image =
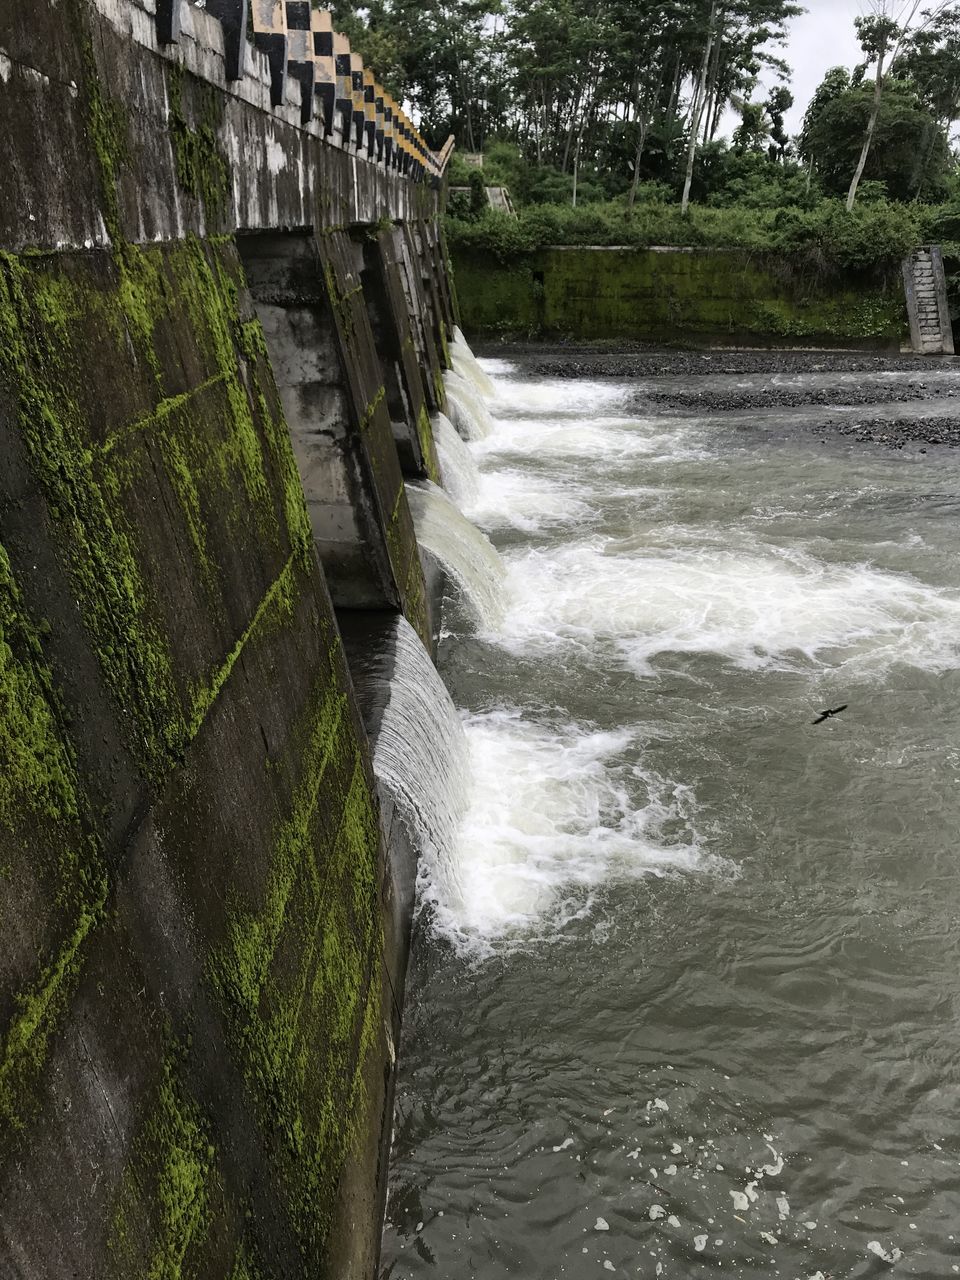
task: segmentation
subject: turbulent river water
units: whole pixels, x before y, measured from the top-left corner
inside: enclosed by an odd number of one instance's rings
[[[890,451],[817,436],[786,412],[715,417],[641,415],[638,384],[537,379],[520,363],[489,361],[491,429],[468,445],[479,472],[458,486],[465,512],[491,539],[502,557],[502,610],[477,621],[477,609],[450,610],[440,668],[464,723],[468,765],[466,812],[447,865],[426,859],[405,1029],[382,1275],[403,1278],[777,1277],[951,1276],[960,1269],[960,472],[952,454]],[[844,713],[814,726],[819,711],[846,704]]]

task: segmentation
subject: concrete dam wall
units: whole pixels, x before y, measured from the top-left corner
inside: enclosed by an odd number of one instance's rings
[[[155,0],[37,0],[0,16],[0,334],[0,735],[0,1273],[5,1277],[369,1277],[377,1257],[416,849],[371,763],[383,701],[366,689],[363,720],[342,635],[359,669],[379,637],[382,679],[399,621],[427,653],[435,627],[403,478],[440,479],[430,423],[446,406],[444,379],[455,315],[437,215],[444,157],[435,157],[322,14],[296,4],[254,3],[250,43],[244,4]]]

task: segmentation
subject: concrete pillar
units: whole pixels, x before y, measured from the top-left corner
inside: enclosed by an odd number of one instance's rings
[[[423,577],[387,407],[387,398],[360,281],[360,251],[342,231],[316,237],[309,233],[272,233],[240,237],[239,245],[251,292],[263,328],[305,492],[315,539],[335,606],[348,609],[400,609],[428,643],[430,630]]]
[[[404,475],[438,480],[439,473],[430,425],[428,405],[414,334],[414,325],[401,275],[399,244],[402,232],[395,226],[372,235],[365,231],[358,242],[363,255],[362,282],[375,343],[380,359],[393,433]]]
[[[434,259],[430,231],[426,223],[418,219],[409,223],[412,245],[412,255],[419,271],[427,316],[432,327],[434,341],[444,368],[449,368],[451,364],[448,348],[448,338],[452,332],[452,311],[448,315],[439,281],[441,277],[445,277],[445,271],[439,270]]]
[[[431,411],[445,412],[446,402],[442,373],[447,366],[434,322],[431,302],[425,289],[414,236],[409,223],[401,227],[397,241],[401,282],[406,296],[408,312],[412,320],[414,342],[423,374],[428,402]]]
[[[415,223],[415,229],[420,260],[423,271],[429,274],[440,317],[443,322],[446,338],[451,335],[454,326],[460,324],[446,264],[446,254],[438,221],[430,220]]]

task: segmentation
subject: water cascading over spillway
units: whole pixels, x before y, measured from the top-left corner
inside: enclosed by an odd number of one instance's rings
[[[493,420],[477,386],[460,373],[454,369],[444,371],[443,378],[451,420],[461,436],[468,441],[483,439],[491,435],[494,429]]]
[[[464,516],[442,489],[428,481],[407,482],[406,491],[421,552],[433,558],[445,574],[456,583],[466,603],[473,612],[479,625],[486,628],[495,626],[503,614],[504,568],[499,555],[488,538]]]
[[[457,895],[458,866],[455,851],[467,799],[467,747],[462,723],[450,696],[420,638],[401,614],[391,619],[388,630],[372,642],[368,639],[351,652],[351,670],[372,742],[374,771],[379,783],[391,796],[420,860],[419,879],[446,886],[446,891]]]
[[[480,467],[479,494],[467,509],[501,551],[506,572],[504,617],[464,643],[461,628],[444,643],[442,668],[465,731],[470,791],[450,863],[419,883],[436,945],[422,948],[402,1074],[385,1265],[394,1280],[434,1274],[503,1280],[555,1275],[803,1277],[960,1273],[951,1197],[960,1136],[952,1089],[960,1038],[951,1010],[960,960],[955,844],[960,811],[954,726],[960,721],[960,512],[957,451],[852,441],[820,395],[860,416],[861,372],[817,373],[814,387],[790,386],[804,404],[787,412],[773,387],[770,410],[729,411],[729,397],[745,393],[737,361],[693,378],[683,356],[669,385],[537,377],[538,351],[493,366],[495,433],[468,447]],[[663,413],[664,388],[691,411]]]
[[[449,348],[454,370],[475,386],[482,396],[491,398],[495,396],[496,389],[492,380],[488,374],[482,367],[467,343],[462,336],[455,337]]]
[[[432,420],[433,436],[439,463],[443,486],[453,501],[461,507],[468,506],[477,499],[479,492],[479,470],[471,452],[446,415],[437,413]]]

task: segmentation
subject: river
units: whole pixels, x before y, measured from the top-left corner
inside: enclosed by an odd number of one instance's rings
[[[503,559],[502,613],[477,622],[466,608],[448,612],[439,667],[464,722],[469,768],[466,814],[451,858],[424,868],[400,1071],[382,1276],[543,1280],[601,1277],[947,1277],[960,1271],[960,475],[949,451],[891,450],[809,430],[809,410],[704,414],[643,410],[643,382],[538,378],[521,360],[482,362],[493,380],[492,431],[469,445],[480,472],[462,505]],[[814,725],[821,710],[845,711]]]

